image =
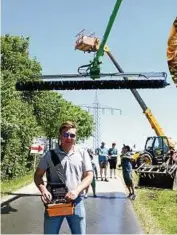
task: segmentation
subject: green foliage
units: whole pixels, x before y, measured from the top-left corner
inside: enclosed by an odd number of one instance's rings
[[[93,128],[93,117],[86,111],[82,109],[78,106],[74,105],[70,102],[67,101],[63,99],[59,93],[53,92],[40,92],[34,97],[34,101],[35,113],[39,124],[43,127],[46,134],[49,138],[56,138],[58,137],[58,133],[59,127],[60,126],[62,122],[69,121],[67,120],[72,121],[76,123],[78,128],[78,140],[83,140],[91,136]]]
[[[5,181],[1,182],[1,194],[4,195],[8,193],[11,193],[24,186],[31,183],[33,181],[33,177],[34,173],[35,172],[32,171],[28,172],[25,176],[21,176],[15,179],[7,180],[3,180]]]
[[[137,189],[137,198],[133,203],[133,205],[140,219],[144,229],[145,234],[176,234],[177,232],[177,225],[176,221],[177,215],[177,203],[176,192],[171,190],[164,190],[144,189]]]
[[[2,108],[1,113],[1,143],[2,149],[1,160],[1,169],[2,179],[9,179],[23,175],[24,175],[33,168],[34,157],[29,154],[29,148],[34,138],[41,135],[41,133],[49,138],[56,138],[58,134],[58,129],[61,122],[68,120],[75,121],[78,126],[78,139],[82,140],[89,137],[91,135],[93,127],[93,118],[85,111],[62,98],[60,94],[52,91],[46,92],[19,92],[15,90],[15,83],[18,81],[40,80],[41,70],[40,64],[34,59],[30,58],[28,49],[29,45],[29,38],[5,35],[1,37],[1,51],[2,55],[1,80],[1,104]]]
[[[56,137],[56,135],[58,131],[58,127],[60,123],[61,102],[61,95],[57,94],[59,93],[54,92],[50,91],[52,92],[40,92],[35,95],[33,101],[35,113],[38,123],[42,126],[44,131],[49,138]]]
[[[1,112],[1,143],[2,141],[1,169],[2,179],[16,177],[25,174],[28,169],[26,168],[30,144],[34,136],[36,136],[39,131],[37,123],[36,118],[33,114],[33,106],[25,102],[21,98],[21,94],[15,90],[15,82],[30,75],[34,73],[40,73],[40,67],[38,63],[34,61],[29,58],[28,47],[28,39],[10,36],[6,35],[7,36],[1,37],[2,55],[2,61],[1,92],[1,103],[2,107]]]
[[[41,67],[39,63],[34,59],[29,58],[29,53],[28,49],[29,45],[29,38],[19,37],[6,35],[2,37],[1,38],[1,44],[2,50],[1,48],[2,58],[2,66],[3,74],[5,74],[5,71],[15,76],[10,79],[10,78],[7,80],[16,81],[21,81],[28,80],[35,76],[39,76],[41,71]]]
[[[77,132],[78,140],[82,140],[86,139],[91,136],[93,129],[94,125],[93,118],[88,112],[82,109],[78,106],[72,105],[72,103],[63,101],[62,106],[61,118],[61,122],[63,122],[67,120],[75,122],[77,124],[78,134]]]

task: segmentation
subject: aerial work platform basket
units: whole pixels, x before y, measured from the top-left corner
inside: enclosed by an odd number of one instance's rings
[[[94,37],[94,33],[90,34],[87,35],[85,30],[83,30],[76,35],[77,39],[76,41],[75,48],[76,49],[86,52],[91,52],[96,51],[96,49],[95,45],[97,45],[99,40],[98,38]]]

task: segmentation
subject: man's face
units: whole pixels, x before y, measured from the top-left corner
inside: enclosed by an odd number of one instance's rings
[[[76,140],[76,129],[74,128],[66,128],[64,129],[63,129],[61,134],[60,137],[61,145],[64,146],[71,146],[75,144]]]
[[[127,148],[125,147],[122,148],[122,153],[126,153],[127,152]]]

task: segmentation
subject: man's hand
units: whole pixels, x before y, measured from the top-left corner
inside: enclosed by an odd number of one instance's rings
[[[50,203],[52,199],[52,196],[50,192],[45,188],[41,191],[42,196],[41,194],[41,200],[42,200],[44,204]]]
[[[37,168],[35,173],[34,176],[34,181],[39,190],[40,190],[41,194],[41,200],[42,200],[44,204],[50,203],[52,198],[52,196],[50,192],[49,192],[44,184],[43,177],[46,171],[46,170],[38,168]]]
[[[74,190],[73,190],[67,193],[65,197],[68,201],[74,200],[78,197],[79,193],[76,189]]]

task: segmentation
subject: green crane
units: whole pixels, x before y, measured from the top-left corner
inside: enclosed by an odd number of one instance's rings
[[[100,78],[100,64],[102,63],[100,59],[104,54],[104,47],[106,43],[112,27],[114,22],[120,6],[122,1],[123,0],[117,0],[111,15],[108,23],[101,43],[99,49],[96,54],[95,58],[93,60],[90,65],[90,77],[94,80]]]

